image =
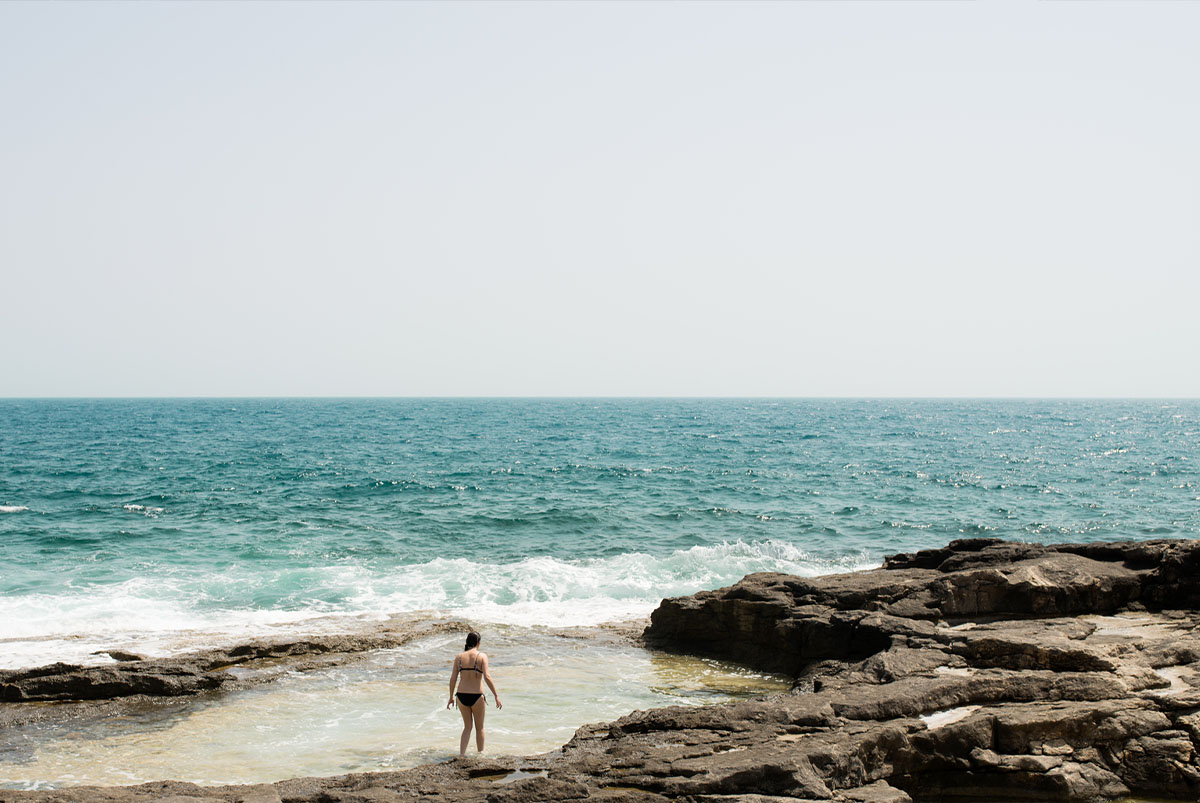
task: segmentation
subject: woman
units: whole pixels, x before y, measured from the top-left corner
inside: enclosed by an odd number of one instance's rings
[[[450,694],[447,709],[457,701],[464,725],[460,740],[460,757],[465,756],[472,728],[476,731],[477,751],[482,752],[484,748],[484,720],[486,701],[482,688],[483,681],[491,689],[498,709],[503,707],[488,668],[488,656],[477,649],[482,637],[477,632],[469,632],[466,638],[464,650],[455,657],[449,685]]]

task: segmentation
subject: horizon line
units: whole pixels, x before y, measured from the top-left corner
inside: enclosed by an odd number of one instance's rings
[[[295,395],[86,395],[46,396],[34,395],[0,396],[0,401],[125,401],[252,400],[751,400],[874,401],[913,400],[938,401],[1200,401],[1200,396],[1044,395],[993,395],[719,395],[481,395],[459,394],[425,395]]]

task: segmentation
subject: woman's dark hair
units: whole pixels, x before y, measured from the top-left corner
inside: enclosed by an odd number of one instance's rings
[[[481,640],[481,636],[476,632],[472,631],[467,634],[464,650],[469,650],[477,646]]]

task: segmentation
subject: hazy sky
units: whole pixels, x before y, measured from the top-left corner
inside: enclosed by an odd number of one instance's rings
[[[933,3],[0,3],[0,395],[1200,395],[1200,3],[1005,2]]]

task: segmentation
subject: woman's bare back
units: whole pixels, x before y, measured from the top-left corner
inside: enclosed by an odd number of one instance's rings
[[[477,650],[469,650],[459,654],[456,658],[459,670],[459,674],[457,691],[464,693],[482,693],[484,676],[487,670],[487,655]]]

